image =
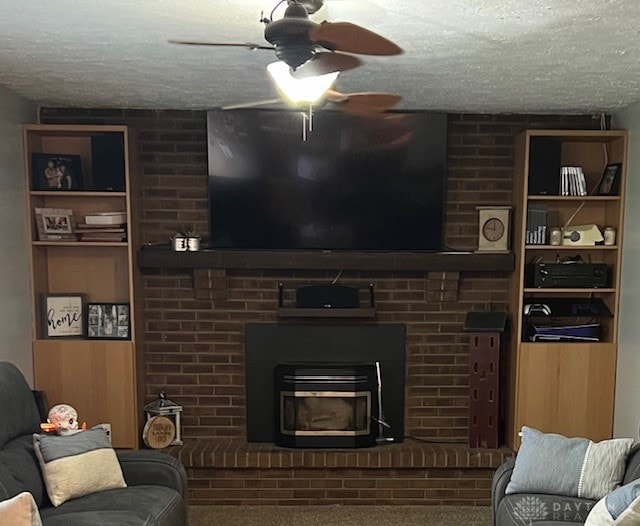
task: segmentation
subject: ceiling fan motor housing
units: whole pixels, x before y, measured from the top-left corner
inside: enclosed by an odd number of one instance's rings
[[[316,44],[309,39],[309,32],[319,25],[309,20],[307,11],[303,5],[293,3],[288,6],[282,19],[270,22],[265,28],[264,38],[275,47],[276,56],[292,68],[296,68],[312,58],[316,49]]]
[[[308,14],[313,14],[319,10],[324,4],[324,0],[288,0],[288,5],[295,4],[299,4],[303,6],[306,10]]]

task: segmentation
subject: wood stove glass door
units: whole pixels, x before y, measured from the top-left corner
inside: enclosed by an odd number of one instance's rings
[[[281,391],[280,396],[280,432],[284,435],[307,436],[358,436],[371,434],[371,392],[307,391]]]

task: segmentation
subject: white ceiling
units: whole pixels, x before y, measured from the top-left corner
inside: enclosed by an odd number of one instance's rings
[[[640,1],[634,0],[328,0],[312,20],[349,21],[384,35],[406,50],[398,57],[364,57],[364,66],[342,74],[335,88],[342,92],[385,91],[403,96],[400,108],[474,112],[610,112],[624,107],[640,99]],[[0,84],[39,104],[49,106],[176,109],[202,109],[276,97],[265,75],[265,66],[276,59],[273,51],[171,45],[166,40],[180,39],[264,44],[260,12],[270,13],[276,0],[0,0]],[[273,18],[283,16],[281,6]]]

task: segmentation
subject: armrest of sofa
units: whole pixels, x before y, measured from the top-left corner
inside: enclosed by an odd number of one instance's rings
[[[127,485],[159,485],[169,487],[179,492],[186,502],[187,496],[187,477],[184,467],[178,459],[159,451],[142,450],[138,451],[116,451]]]
[[[515,457],[509,459],[497,469],[493,476],[492,485],[492,522],[494,526],[496,526],[496,513],[501,500],[504,498],[506,488],[510,480],[515,464]]]
[[[627,458],[627,462],[626,466],[625,473],[622,483],[623,485],[631,482],[640,478],[640,444],[635,444],[632,448]]]

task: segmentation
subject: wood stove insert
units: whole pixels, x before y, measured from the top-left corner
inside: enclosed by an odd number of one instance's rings
[[[404,437],[405,328],[402,324],[309,325],[305,324],[278,324],[265,323],[245,325],[247,442],[271,442],[293,447],[362,447],[375,444],[382,434],[385,441],[402,442]],[[367,423],[370,427],[365,435],[359,427],[348,430],[356,432],[347,435],[346,429],[324,429],[322,434],[317,433],[318,429],[303,429],[302,420],[287,419],[287,428],[281,434],[280,391],[288,392],[285,398],[288,408],[299,414],[314,403],[326,412],[330,406],[350,407],[355,421],[363,421],[359,411],[363,404],[361,395],[342,394],[368,392],[370,407]],[[286,386],[276,388],[277,376],[298,374],[283,366],[295,366],[304,371],[303,378],[288,380]],[[312,376],[329,376],[324,371],[339,376],[338,380],[320,385]],[[384,421],[389,427],[383,426],[382,432],[376,419]],[[366,377],[366,389],[360,381],[360,377]],[[382,411],[378,412],[379,400],[382,400]],[[313,431],[313,437],[303,431]],[[308,392],[319,393],[309,397]],[[328,439],[333,434],[335,440]]]
[[[380,434],[379,429],[381,419],[375,364],[349,364],[339,365],[319,363],[315,364],[280,364],[275,367],[275,398],[276,402],[275,437],[276,445],[287,447],[366,447],[374,445]]]

